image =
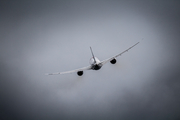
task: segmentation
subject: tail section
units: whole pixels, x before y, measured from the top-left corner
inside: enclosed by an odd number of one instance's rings
[[[90,49],[94,60],[95,62],[96,63],[97,63],[95,59],[95,57],[93,53],[91,46]]]

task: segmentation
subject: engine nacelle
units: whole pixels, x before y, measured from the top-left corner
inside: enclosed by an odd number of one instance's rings
[[[83,71],[79,71],[78,70],[77,75],[82,76],[83,75]]]
[[[116,63],[116,59],[115,58],[109,62],[111,62],[111,64],[115,64]]]

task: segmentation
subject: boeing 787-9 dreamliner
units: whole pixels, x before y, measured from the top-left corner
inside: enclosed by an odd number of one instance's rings
[[[122,54],[126,52],[141,42],[137,42],[137,43],[130,47],[124,51],[114,56],[107,59],[101,61],[96,57],[94,55],[91,46],[90,49],[92,54],[92,58],[90,60],[90,65],[86,67],[81,68],[69,71],[63,72],[49,73],[45,75],[55,75],[64,74],[77,72],[77,75],[81,76],[83,75],[83,71],[86,70],[97,70],[101,69],[102,66],[108,62],[112,63],[110,64],[114,64],[116,63],[116,59],[117,57],[122,55]]]

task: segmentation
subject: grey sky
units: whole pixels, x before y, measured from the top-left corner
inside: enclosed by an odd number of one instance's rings
[[[37,119],[124,119],[128,120],[137,119],[145,119],[149,120],[156,119],[180,119],[179,110],[180,112],[180,97],[179,92],[180,88],[179,75],[180,68],[179,59],[179,53],[180,9],[180,2],[175,0],[167,1],[161,0],[155,1],[141,0],[87,1],[69,1],[43,0],[20,1],[22,0],[10,1],[0,1],[0,59],[1,78],[0,81],[0,119],[24,119],[28,120]],[[91,46],[95,55],[101,60],[108,58],[126,49],[142,39],[141,43],[117,59],[117,64],[113,65],[109,63],[103,66],[101,70],[97,71],[85,71],[83,76],[79,77],[76,73],[56,76],[45,76],[44,73],[59,72],[75,69],[81,67],[88,66],[91,55],[89,46]]]

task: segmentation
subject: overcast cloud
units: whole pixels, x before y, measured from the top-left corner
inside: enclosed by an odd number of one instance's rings
[[[18,0],[14,1],[2,0],[0,3],[0,75],[0,119],[27,120],[36,120],[77,119],[117,119],[130,120],[134,119],[141,120],[171,120],[180,119],[180,96],[179,92],[180,88],[180,64],[179,60],[180,36],[180,2],[176,0],[135,0],[92,1],[68,0],[61,1],[53,0],[37,0],[26,1]],[[116,54],[121,52],[139,41],[142,41],[137,46],[121,56],[117,58],[117,64],[113,65],[110,62],[103,66],[101,70],[97,71],[84,71],[84,75],[80,78],[76,73],[63,75],[49,76],[44,76],[45,73],[59,72],[71,70],[89,65],[89,59],[92,57],[90,51],[89,46],[91,46],[95,55],[101,60],[108,58]]]

